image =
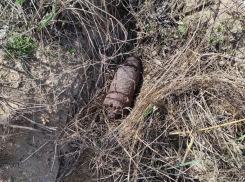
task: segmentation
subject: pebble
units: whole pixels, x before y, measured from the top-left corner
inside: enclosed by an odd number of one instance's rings
[[[157,55],[157,51],[152,51],[152,56],[156,56]]]
[[[225,65],[225,61],[219,61],[218,65],[219,63],[219,66],[223,67]]]
[[[162,64],[161,60],[157,59],[153,59],[153,62],[158,66],[162,66]]]
[[[241,71],[245,72],[245,64],[241,64],[240,67]]]
[[[46,80],[45,83],[47,85],[49,85],[53,82],[50,80]]]
[[[236,61],[233,65],[233,67],[237,68],[238,67],[238,63]]]
[[[165,50],[162,50],[162,55],[164,59],[166,56]]]

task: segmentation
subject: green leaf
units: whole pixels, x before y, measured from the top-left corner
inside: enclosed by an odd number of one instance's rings
[[[19,4],[20,4],[24,2],[26,0],[18,0],[14,3]]]
[[[33,47],[37,48],[38,47],[38,43],[34,43],[33,46]]]
[[[184,34],[186,29],[185,25],[179,25],[178,28],[179,33],[182,37],[183,35]]]
[[[18,0],[14,3],[19,4],[20,4],[24,2],[26,0]],[[31,0],[35,3],[37,1],[35,0]]]
[[[237,139],[235,140],[239,140],[237,141],[242,140],[245,138],[245,135],[243,135]]]
[[[218,30],[218,32],[221,28],[221,24],[220,26],[219,24],[215,26],[214,29]]]
[[[70,50],[70,53],[74,53],[75,51],[74,47],[73,49],[72,47]]]
[[[150,108],[146,111],[144,112],[143,117],[145,117],[152,113],[153,112],[153,108],[154,107]]]
[[[57,5],[57,0],[55,0],[54,9],[52,14],[47,18],[43,24],[39,26],[37,30],[39,31],[49,23],[54,17],[56,13]]]
[[[139,115],[134,118],[134,119],[138,119],[142,116],[145,117],[152,113],[153,113],[154,109],[154,107],[152,107],[148,109]]]
[[[181,167],[188,165],[197,163],[203,160],[199,159],[198,159],[196,160],[190,161],[185,163],[179,164],[179,165],[167,168],[166,170],[168,170]]]
[[[223,43],[227,40],[225,39],[227,38],[223,37],[220,39],[221,43]]]
[[[57,5],[57,0],[55,1],[54,12],[55,13],[56,13]]]
[[[38,43],[34,42],[30,37],[21,36],[16,38],[15,38],[11,40],[4,46],[7,51],[8,51],[10,55],[15,56],[27,56],[32,52],[38,47]]]
[[[56,13],[52,13],[45,21],[42,25],[39,26],[37,30],[39,31],[44,27],[54,18],[55,14]]]

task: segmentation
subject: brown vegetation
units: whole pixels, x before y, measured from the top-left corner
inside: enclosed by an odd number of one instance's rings
[[[92,1],[86,0],[58,1],[57,12],[54,19],[40,31],[36,31],[43,16],[52,12],[52,2],[43,0],[35,4],[29,1],[22,5],[23,14],[20,14],[25,25],[28,18],[32,17],[33,25],[26,30],[32,33],[32,37],[40,43],[39,49],[45,56],[51,66],[56,61],[54,68],[63,68],[51,77],[52,89],[46,91],[43,103],[53,116],[58,115],[60,107],[75,108],[68,112],[65,122],[58,120],[55,125],[62,126],[57,142],[61,148],[70,148],[64,156],[73,160],[59,174],[59,181],[76,168],[80,169],[83,164],[88,168],[86,180],[101,181],[244,181],[244,166],[245,162],[244,153],[245,148],[242,136],[244,136],[245,100],[245,87],[244,36],[245,28],[244,19],[245,5],[240,1],[233,0],[205,1],[180,0],[172,1],[149,0],[127,1],[120,0],[110,1]],[[108,120],[103,105],[107,86],[111,81],[117,67],[129,55],[139,56],[142,60],[143,70],[143,80],[133,108],[127,117],[112,122]],[[1,103],[13,101],[17,102],[16,97],[10,95],[6,97],[1,96]],[[61,50],[54,56],[47,54],[49,48],[53,50]],[[17,108],[27,108],[27,102],[21,102],[22,106]],[[67,82],[62,82],[64,75],[68,77]],[[34,95],[39,96],[37,91],[32,90]],[[32,113],[41,112],[35,108]],[[78,83],[70,80],[79,79]],[[17,99],[28,99],[24,96]],[[13,5],[13,12],[17,6]],[[46,78],[37,77],[41,80]],[[50,93],[52,98],[47,97]],[[40,62],[44,57],[40,57]]]

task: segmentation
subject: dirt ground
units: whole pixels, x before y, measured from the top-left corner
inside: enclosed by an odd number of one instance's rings
[[[77,64],[73,55],[70,52],[62,54],[67,58],[56,59],[57,52],[53,51],[51,47],[47,47],[48,51],[45,53],[37,51],[35,57],[31,59],[26,58],[19,60],[14,58],[10,58],[4,50],[0,48],[0,57],[1,63],[0,67],[1,73],[1,97],[0,122],[1,126],[0,135],[1,139],[0,154],[0,176],[8,181],[35,181],[52,182],[59,178],[60,173],[63,169],[70,166],[66,162],[67,159],[61,159],[61,149],[57,147],[57,140],[63,128],[74,115],[77,109],[81,107],[79,104],[83,105],[84,100],[81,99],[87,91],[83,91],[84,84],[83,69],[78,67],[71,71],[69,63],[73,65]],[[80,173],[76,175],[81,179],[87,179],[86,175]],[[3,31],[2,36],[7,32]],[[55,57],[56,61],[53,60]]]
[[[9,56],[3,46],[9,41],[8,37],[11,33],[11,28],[15,29],[11,39],[19,36],[22,32],[21,25],[14,23],[17,18],[21,19],[21,6],[14,3],[10,5],[10,1],[6,7],[0,6],[3,11],[14,5],[14,13],[8,12],[6,16],[13,18],[10,22],[0,21],[0,80],[1,90],[0,99],[1,99],[0,110],[0,180],[13,181],[31,181],[50,182],[63,180],[64,181],[89,181],[91,177],[88,171],[88,162],[90,159],[85,150],[83,154],[79,154],[82,164],[77,168],[76,164],[77,154],[70,154],[71,150],[69,144],[63,146],[56,144],[62,140],[63,130],[76,113],[96,96],[97,89],[93,87],[100,88],[103,84],[99,75],[101,62],[96,55],[94,58],[89,46],[89,42],[85,37],[83,30],[78,34],[74,28],[67,28],[65,37],[45,45],[40,42],[37,50],[27,57]],[[49,6],[51,1],[38,1],[39,5]],[[94,38],[99,35],[95,32]]]
[[[59,172],[63,172],[63,168],[67,170],[71,170],[73,172],[67,177],[63,177],[61,181],[91,181],[92,179],[88,170],[89,166],[88,165],[89,158],[85,151],[83,155],[83,164],[79,168],[71,169],[73,168],[66,169],[69,165],[68,157],[61,160],[60,154],[59,156],[58,151],[62,151],[62,149],[58,148],[56,142],[56,137],[55,133],[51,133],[46,131],[24,131],[22,130],[6,131],[6,128],[1,127],[1,134],[2,138],[8,134],[5,132],[11,132],[12,134],[7,136],[6,139],[2,139],[0,156],[1,164],[0,162],[1,170],[1,180],[5,180],[9,182],[14,181],[24,181],[53,182],[59,179]]]
[[[68,76],[59,74],[58,65],[54,68],[50,65],[36,66],[36,62],[30,62],[30,66],[35,69],[31,71],[32,75],[24,75],[18,70],[23,70],[22,64],[18,66],[14,65],[9,68],[1,67],[2,79],[2,84],[7,83],[8,87],[3,88],[1,97],[6,99],[2,103],[0,119],[1,126],[0,135],[1,139],[0,154],[0,172],[2,179],[9,181],[29,181],[52,182],[59,178],[60,172],[70,164],[69,160],[70,156],[62,158],[62,155],[65,155],[62,148],[58,147],[57,140],[63,128],[72,116],[75,106],[72,102],[81,90],[81,86],[79,82],[78,72],[74,72]],[[2,50],[1,61],[11,65],[11,61]],[[81,171],[76,176],[76,178],[89,180],[88,174],[82,174]],[[35,80],[33,77],[41,78],[39,74],[43,75],[47,73],[55,76],[44,76],[43,80]],[[66,87],[70,87],[70,91],[65,90],[65,94],[59,93]],[[20,102],[28,101],[32,105],[26,106]],[[38,86],[40,82],[47,83],[42,88]],[[54,101],[56,109],[51,108]],[[56,84],[55,86],[49,87],[50,84]],[[54,98],[54,94],[60,95]],[[14,100],[6,100],[10,97]],[[62,102],[69,99],[69,102]],[[30,111],[27,110],[30,106]],[[52,92],[50,96],[50,89]],[[41,69],[42,73],[39,72]]]
[[[162,146],[152,147],[141,139],[139,135],[131,135],[139,140],[140,144],[124,142],[129,135],[114,134],[117,129],[137,132],[140,130],[124,127],[120,128],[122,121],[116,122],[112,126],[107,122],[102,105],[104,95],[107,90],[106,86],[111,79],[119,63],[123,62],[123,58],[117,50],[117,46],[113,47],[118,55],[112,54],[110,58],[106,59],[106,51],[92,57],[94,51],[99,49],[96,45],[92,47],[84,35],[94,37],[93,44],[100,44],[112,41],[107,36],[101,35],[90,25],[85,28],[92,27],[77,34],[78,29],[68,28],[63,32],[55,32],[65,34],[66,39],[60,39],[47,45],[40,43],[36,51],[26,58],[9,57],[1,45],[5,45],[12,25],[2,22],[0,24],[0,86],[1,90],[0,97],[0,182],[29,182],[52,182],[56,181],[73,182],[84,181],[88,182],[97,181],[107,181],[106,175],[122,182],[125,175],[128,182],[143,174],[142,180],[146,182],[148,173],[144,174],[136,164],[133,173],[126,170],[131,170],[133,158],[144,162],[150,160],[149,164],[154,164],[157,169],[150,169],[148,177],[156,175],[161,165],[184,163],[189,153],[198,158],[197,149],[188,150],[194,141],[171,136],[165,142],[159,142]],[[140,9],[134,8],[140,16],[135,16],[138,40],[145,36],[144,42],[139,41],[134,49],[128,47],[128,55],[134,54],[142,58],[143,68],[141,87],[138,103],[148,102],[154,105],[152,112],[162,114],[159,120],[174,120],[169,126],[176,124],[177,133],[182,129],[178,124],[183,117],[178,120],[171,118],[171,113],[175,112],[172,104],[168,107],[158,106],[167,101],[163,99],[164,93],[160,95],[162,88],[152,94],[147,93],[156,86],[162,75],[157,75],[163,70],[172,70],[171,66],[165,68],[171,57],[181,51],[175,42],[186,42],[178,35],[173,35],[171,41],[156,43],[164,38],[161,31],[174,23],[166,19],[163,11],[167,5],[160,1],[159,6],[147,9],[152,1],[145,1]],[[235,21],[227,34],[222,32],[223,22],[228,22],[234,18],[234,12],[241,12],[240,16],[244,17],[245,4],[243,2],[223,0],[209,4],[204,1],[185,0],[184,4],[177,3],[178,12],[185,12],[184,19],[179,19],[180,15],[169,13],[178,25],[177,27],[185,26],[183,37],[187,35],[193,24],[198,24],[200,16],[208,28],[205,31],[215,34],[224,48],[223,52],[228,52],[232,49],[232,40],[230,44],[221,43],[224,38],[231,40],[245,30],[242,21]],[[230,54],[218,57],[216,62],[198,64],[197,69],[203,65],[209,71],[213,69],[215,73],[224,72],[230,72],[234,75],[222,80],[233,79],[236,72],[242,80],[245,70],[244,53],[245,45],[237,44],[233,52],[236,61],[229,61]],[[207,181],[206,176],[210,176],[210,181],[217,181],[219,174],[212,169],[216,164],[206,153],[217,156],[216,151],[226,151],[223,146],[214,152],[209,141],[205,139],[200,145],[200,151],[209,150],[200,154],[206,157],[205,166],[201,164],[192,165],[193,172],[198,173],[189,180]],[[227,139],[234,148],[234,161],[228,164],[243,169],[243,160],[237,162],[237,157],[244,154],[243,144],[236,144]],[[220,109],[220,114],[217,110],[216,115],[227,122],[242,117],[242,113],[236,114]],[[198,128],[195,123],[200,113],[204,112],[203,121],[210,120],[209,125],[216,125],[206,114],[210,112],[204,105],[198,112],[193,114],[192,122],[194,126]],[[182,68],[191,69],[195,63],[187,61],[169,73],[175,79]],[[131,160],[125,162],[121,155],[114,151],[110,153],[111,148],[117,148],[116,142]],[[192,60],[198,61],[200,55],[193,50],[189,52],[183,58],[190,56]],[[204,47],[215,53],[222,54],[215,50],[216,42],[210,38],[210,44],[215,44]],[[184,93],[190,86],[183,85],[171,98],[177,98],[177,92]],[[152,123],[157,114],[146,120],[142,127],[154,125]],[[171,89],[179,88],[181,76],[178,81],[170,81]],[[158,129],[167,126],[167,122],[156,123]],[[138,104],[139,111],[147,109],[148,105]],[[173,144],[160,152],[155,152],[165,147],[169,141]],[[107,20],[105,24],[96,25],[105,28],[111,23]],[[103,132],[107,126],[109,132],[100,133],[95,128],[100,128]],[[146,142],[154,132],[147,131]],[[147,158],[138,156],[146,153],[153,156]],[[201,83],[207,77],[208,83],[212,83],[207,75],[206,77],[199,79]],[[243,133],[241,125],[233,130]],[[128,7],[133,8],[137,5],[133,3],[127,3]],[[184,103],[188,101],[188,97],[184,98],[178,103]],[[133,110],[131,118],[136,118],[137,112]],[[110,28],[110,33],[114,35],[118,31]],[[169,173],[165,173],[175,179],[181,179]],[[176,174],[180,176],[185,173],[177,170]],[[139,149],[138,154],[133,154],[135,148]],[[119,29],[117,24],[110,19],[113,25]],[[79,114],[83,115],[81,120],[77,119]],[[107,166],[99,172],[100,166]],[[124,145],[130,146],[128,152]],[[135,30],[126,30],[133,34]],[[167,33],[170,35],[172,30],[168,29]],[[176,147],[174,145],[181,145],[182,149]],[[112,154],[120,156],[114,159]],[[227,157],[221,161],[230,161]],[[146,119],[149,113],[143,114]],[[157,156],[162,159],[157,162]],[[187,112],[182,110],[175,113]],[[162,181],[162,177],[155,181]],[[186,108],[193,106],[187,104]],[[113,168],[108,164],[117,166]],[[215,28],[209,28],[215,24]],[[165,81],[169,79],[167,74]],[[82,125],[77,121],[83,121]],[[90,149],[94,146],[94,152]],[[228,110],[233,107],[229,105]],[[147,165],[140,168],[145,169]],[[194,95],[193,100],[198,96]],[[207,125],[203,124],[202,129]],[[113,136],[111,140],[108,136]],[[149,143],[154,143],[155,139]],[[97,176],[102,176],[100,180]],[[149,99],[148,95],[153,97]],[[146,145],[141,148],[142,144]]]
[[[26,131],[21,131],[15,130],[14,133],[5,140],[3,139],[4,142],[1,142],[1,176],[8,181],[55,181],[58,173],[59,167],[59,160],[56,156],[54,143],[55,139],[54,135],[46,132]],[[1,137],[6,133],[5,129],[1,126]]]

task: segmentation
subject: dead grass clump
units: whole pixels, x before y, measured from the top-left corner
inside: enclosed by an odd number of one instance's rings
[[[97,181],[171,181],[184,180],[191,181],[195,180],[204,181],[208,179],[213,180],[241,181],[244,177],[241,172],[244,166],[244,144],[237,139],[244,134],[244,92],[245,85],[241,59],[244,55],[240,50],[243,46],[244,26],[234,28],[230,26],[224,25],[225,32],[221,32],[221,28],[215,28],[219,16],[225,12],[228,14],[224,19],[233,19],[229,15],[229,10],[223,6],[230,6],[232,12],[240,15],[240,11],[232,9],[238,5],[236,1],[227,5],[226,1],[208,3],[202,0],[199,5],[188,1],[184,4],[180,1],[169,2],[149,1],[140,1],[137,5],[132,6],[131,10],[137,21],[139,43],[134,50],[142,57],[144,69],[143,74],[143,83],[134,108],[127,118],[111,123],[106,119],[103,108],[100,107],[93,111],[95,118],[89,118],[89,114],[80,114],[89,111],[90,105],[82,111],[69,128],[69,140],[78,142],[78,150],[93,149],[94,153],[90,165],[91,172]],[[234,30],[239,38],[234,42]],[[233,20],[233,26],[237,26],[237,20]],[[225,40],[220,37],[225,35]],[[186,17],[181,15],[186,13]],[[213,16],[214,12],[217,17]]]
[[[39,45],[34,53],[24,56],[19,54],[11,55],[3,61],[1,75],[4,75],[3,90],[3,99],[10,98],[8,99],[22,104],[10,111],[13,116],[20,106],[22,109],[21,114],[34,114],[33,118],[43,122],[41,124],[46,124],[52,121],[59,121],[63,124],[70,120],[78,110],[94,100],[105,83],[105,70],[109,67],[115,69],[116,65],[121,62],[121,58],[127,54],[129,42],[129,35],[125,28],[124,23],[129,20],[127,11],[122,13],[119,7],[123,7],[120,1],[112,1],[108,2],[75,0],[71,1],[24,1],[18,5],[15,0],[9,1],[3,1],[0,2],[1,14],[4,18],[0,21],[0,25],[4,25],[4,34],[1,34],[1,45],[8,45],[8,42],[16,38],[21,37],[29,38]],[[13,49],[5,49],[6,52]],[[16,46],[13,46],[14,53]],[[123,21],[118,21],[119,17]]]

